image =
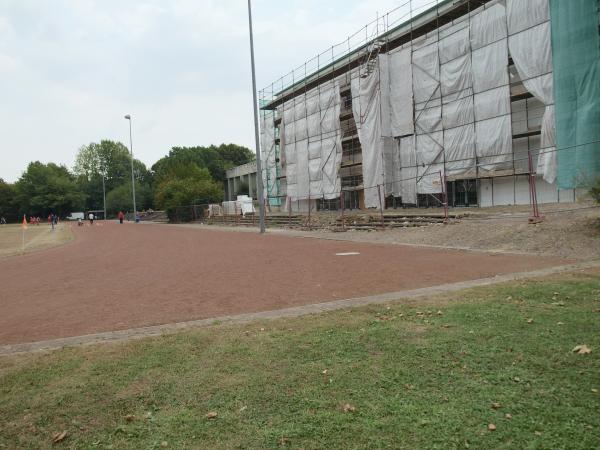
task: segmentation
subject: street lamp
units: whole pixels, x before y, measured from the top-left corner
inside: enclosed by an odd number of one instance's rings
[[[103,173],[102,176],[103,197],[103,211],[104,215],[103,219],[106,220],[107,216],[106,211],[106,199],[105,180],[105,173]]]
[[[134,219],[134,223],[138,222],[137,221],[137,216],[136,201],[135,190],[134,167],[134,163],[132,143],[132,126],[131,122],[132,122],[131,116],[128,114],[123,117],[129,121],[130,135],[130,142],[131,164],[131,168],[132,190],[133,201]]]
[[[260,232],[261,234],[265,232],[265,209],[263,189],[262,166],[259,135],[258,114],[258,106],[256,86],[255,61],[254,54],[253,32],[251,6],[251,0],[248,0],[249,35],[250,39],[251,65],[253,94],[254,112],[255,138],[257,170],[257,183],[259,202],[259,212]]]

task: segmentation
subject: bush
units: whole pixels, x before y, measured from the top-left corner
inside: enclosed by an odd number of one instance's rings
[[[155,193],[155,203],[158,208],[165,210],[170,220],[175,219],[177,207],[186,206],[197,204],[204,204],[221,201],[223,197],[223,191],[220,185],[214,182],[208,170],[196,167],[188,170],[184,177],[180,177],[182,173],[168,177],[157,186]]]

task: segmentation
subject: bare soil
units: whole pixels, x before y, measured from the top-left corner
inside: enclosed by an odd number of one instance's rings
[[[397,245],[377,245],[366,243],[313,239],[302,239],[270,233],[266,235],[210,230],[199,226],[183,227],[165,225],[108,223],[103,226],[72,228],[76,239],[68,245],[40,253],[0,259],[0,344],[14,344],[244,313],[270,310],[437,285],[559,265],[570,261],[560,258],[460,251]],[[341,256],[336,254],[352,252],[359,255]]]
[[[561,205],[541,206],[545,217],[543,222],[534,225],[528,224],[529,211],[522,207],[505,207],[482,210],[472,210],[452,211],[469,214],[459,221],[446,225],[441,224],[415,228],[401,228],[371,231],[357,231],[335,232],[325,230],[306,232],[285,231],[286,234],[300,235],[347,240],[358,242],[429,245],[453,248],[462,248],[492,251],[514,252],[535,255],[555,256],[565,258],[586,260],[600,258],[600,208],[581,205]]]

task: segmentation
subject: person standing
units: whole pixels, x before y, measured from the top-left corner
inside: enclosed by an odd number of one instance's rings
[[[91,226],[92,224],[93,226],[94,219],[94,215],[91,211],[88,216],[88,218]]]
[[[51,224],[52,230],[54,230],[55,225],[55,221],[56,219],[54,213],[51,213],[49,216],[49,220]]]
[[[120,212],[119,210],[118,217],[120,224],[123,224],[124,218],[124,214],[121,210]]]

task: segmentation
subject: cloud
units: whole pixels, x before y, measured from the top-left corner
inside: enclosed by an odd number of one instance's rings
[[[30,160],[53,161],[71,166],[78,148],[84,144],[106,138],[128,141],[128,127],[122,115],[129,113],[134,117],[134,150],[138,158],[150,165],[176,145],[206,145],[233,142],[253,148],[254,144],[247,13],[246,2],[237,0],[56,0],[49,2],[31,0],[4,0],[0,16],[0,95],[3,103],[0,112],[0,176],[14,182]],[[253,0],[258,87],[265,86],[358,29],[380,13],[404,0],[285,0]]]

